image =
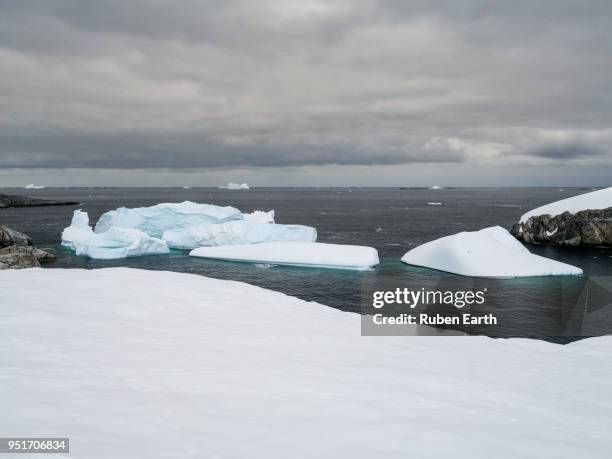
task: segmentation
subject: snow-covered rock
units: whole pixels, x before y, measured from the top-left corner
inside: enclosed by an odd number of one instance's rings
[[[267,211],[269,212],[257,210],[249,214],[243,214],[243,218],[249,222],[260,223],[275,223],[275,211],[273,210]]]
[[[113,259],[152,254],[161,254],[170,252],[167,245],[159,239],[151,237],[138,229],[117,227],[114,226],[103,232],[95,233],[89,224],[89,218],[87,213],[77,209],[73,215],[71,225],[63,230],[62,237],[62,245],[74,250],[77,255],[97,259]]]
[[[191,251],[190,256],[236,261],[285,265],[361,270],[366,270],[379,263],[378,253],[374,248],[362,246],[331,244],[312,242],[268,242],[259,244],[212,247],[202,247]]]
[[[299,225],[287,225],[268,223],[259,223],[248,220],[236,220],[223,223],[173,229],[165,231],[162,238],[169,247],[175,248],[192,249],[197,247],[208,246],[251,244],[276,241],[300,241],[315,242],[317,235],[316,230],[311,227]]]
[[[529,211],[521,216],[520,221],[522,223],[526,222],[530,217],[543,215],[547,214],[553,216],[559,215],[565,212],[576,213],[585,210],[593,210],[604,209],[612,207],[612,187],[607,188],[595,191],[568,198],[544,205]]]
[[[513,226],[511,231],[514,236],[527,243],[540,243],[564,246],[607,246],[612,247],[612,188],[607,188],[562,200],[536,208],[523,215],[518,223]]]
[[[2,374],[0,380],[0,430],[5,437],[42,436],[70,436],[71,456],[90,459],[123,458],[207,458],[211,457],[322,458],[499,458],[606,458],[612,449],[612,407],[608,391],[612,375],[612,337],[591,338],[563,346],[535,340],[476,337],[361,337],[359,316],[247,284],[180,273],[119,268],[91,270],[37,269],[0,272],[0,325]]]
[[[214,205],[196,203],[188,201],[180,203],[162,203],[150,207],[132,208],[123,207],[104,213],[100,218],[95,227],[95,233],[102,233],[113,227],[138,229],[155,238],[161,238],[164,231],[172,229],[214,224],[234,220],[240,220],[244,217],[238,209],[231,207],[222,207]]]
[[[224,187],[219,187],[222,188],[232,190],[249,190],[250,188],[248,184],[244,183],[240,184],[232,182],[230,182]]]
[[[497,226],[473,232],[462,232],[426,243],[407,252],[401,260],[405,263],[472,277],[517,277],[559,275],[582,275],[582,269],[567,264],[532,254],[506,230]]]

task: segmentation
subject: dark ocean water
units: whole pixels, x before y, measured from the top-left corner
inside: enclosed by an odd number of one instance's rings
[[[193,273],[217,278],[243,281],[348,311],[359,312],[362,286],[385,282],[396,282],[418,288],[422,285],[467,278],[402,264],[399,260],[406,251],[430,240],[465,230],[475,230],[494,225],[510,228],[524,212],[540,205],[589,191],[583,188],[462,188],[441,190],[384,188],[259,188],[243,191],[203,188],[52,188],[33,190],[3,188],[0,193],[82,202],[81,208],[89,213],[92,224],[104,212],[121,206],[132,207],[148,206],[163,202],[192,201],[237,207],[244,212],[275,209],[277,222],[309,225],[317,228],[320,242],[374,246],[379,252],[381,264],[370,272],[359,272],[278,266],[263,268],[250,264],[215,261],[189,257],[186,251],[173,251],[167,255],[155,255],[111,261],[90,260],[78,257],[59,245],[62,228],[69,225],[74,207],[52,207],[0,209],[0,222],[30,235],[39,247],[51,249],[59,259],[48,268],[95,268],[119,266]],[[497,336],[591,336],[612,333],[612,316],[608,309],[605,295],[599,295],[595,305],[584,299],[585,286],[592,279],[605,280],[612,276],[612,251],[604,248],[578,249],[543,246],[528,246],[534,253],[581,267],[587,276],[581,278],[553,277],[488,281],[496,313],[503,319],[495,332]],[[427,202],[441,202],[442,206],[430,206]]]

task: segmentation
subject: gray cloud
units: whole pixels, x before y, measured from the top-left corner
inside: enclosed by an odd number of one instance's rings
[[[484,164],[501,168],[526,161],[546,167],[556,160],[585,165],[610,164],[612,147],[612,62],[609,58],[612,45],[612,5],[606,1],[491,2],[480,0],[458,2],[339,0],[196,1],[42,0],[38,1],[0,0],[0,168],[128,168],[279,167],[336,164],[345,166],[444,163]]]
[[[571,159],[587,157],[595,157],[603,155],[605,153],[601,148],[580,144],[562,144],[560,145],[553,145],[537,148],[526,152],[526,155],[551,159]]]

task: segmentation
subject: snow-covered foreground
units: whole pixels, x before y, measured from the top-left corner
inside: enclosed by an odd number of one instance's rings
[[[520,222],[525,223],[530,217],[548,214],[552,216],[560,215],[565,212],[575,213],[580,211],[589,209],[594,210],[612,207],[612,187],[603,189],[583,194],[565,199],[541,206],[526,213],[520,218]]]
[[[237,282],[217,280],[187,274],[115,268],[99,270],[32,269],[0,272],[0,408],[0,430],[3,436],[69,436],[72,458],[166,458],[187,457],[250,458],[343,457],[512,458],[608,457],[612,448],[612,400],[610,396],[612,337],[594,338],[564,346],[531,340],[494,340],[482,337],[360,337],[360,316]]]

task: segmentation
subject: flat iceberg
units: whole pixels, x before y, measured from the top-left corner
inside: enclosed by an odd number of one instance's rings
[[[344,269],[365,270],[379,263],[378,253],[374,248],[363,246],[331,244],[312,242],[268,242],[259,244],[212,247],[200,247],[190,252],[190,256],[226,260],[256,263]]]
[[[152,254],[163,254],[169,252],[168,246],[162,241],[149,236],[140,230],[131,228],[112,227],[101,233],[95,233],[89,224],[89,218],[87,213],[77,209],[73,215],[71,225],[63,230],[62,237],[62,245],[75,251],[76,255],[97,259],[113,259]]]
[[[257,210],[249,214],[243,214],[243,218],[248,221],[258,223],[275,223],[275,211],[273,210],[267,211],[269,212]]]
[[[104,213],[100,218],[95,227],[95,233],[102,233],[114,227],[139,229],[150,236],[156,238],[161,238],[164,232],[171,229],[213,224],[242,219],[242,213],[234,207],[224,207],[213,205],[196,203],[188,201],[180,203],[162,203],[150,207],[132,208],[123,207]]]
[[[582,269],[567,264],[532,254],[507,231],[499,226],[496,226],[473,232],[462,232],[426,243],[407,252],[401,260],[405,263],[472,277],[519,277],[557,275],[582,275]]]
[[[42,185],[28,184],[23,188],[28,189],[43,189],[46,187]]]
[[[550,203],[534,209],[521,216],[520,223],[525,223],[530,217],[544,215],[549,215],[554,216],[569,212],[573,214],[585,210],[598,210],[612,207],[612,187],[598,190]]]
[[[197,247],[210,246],[252,244],[277,241],[297,241],[312,242],[316,241],[317,233],[315,228],[299,225],[288,225],[269,223],[260,223],[249,220],[236,220],[224,223],[173,229],[163,232],[162,240],[170,247],[175,248],[192,249]]]

